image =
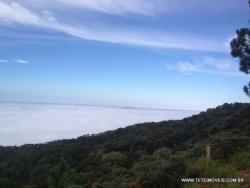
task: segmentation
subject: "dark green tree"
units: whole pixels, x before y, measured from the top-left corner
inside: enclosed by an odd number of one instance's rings
[[[250,28],[241,28],[236,31],[237,37],[236,37],[232,40],[230,44],[231,46],[231,54],[234,58],[235,57],[239,58],[240,62],[240,71],[245,72],[243,73],[249,74],[250,72]],[[246,94],[250,97],[250,81],[243,89]],[[250,4],[250,0],[249,1],[249,6]]]
[[[7,178],[0,178],[0,188],[18,188],[21,186],[18,186],[11,180]]]

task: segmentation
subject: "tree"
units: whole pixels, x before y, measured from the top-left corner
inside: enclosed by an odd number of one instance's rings
[[[0,178],[0,188],[15,188],[16,187],[14,183],[10,180],[7,178]]]
[[[104,163],[111,164],[109,165],[116,166],[123,166],[126,160],[126,156],[119,152],[116,152],[112,151],[112,152],[102,155],[102,157],[101,161]]]
[[[236,31],[237,37],[232,40],[230,44],[231,46],[231,54],[234,58],[235,57],[239,58],[240,62],[240,71],[241,71],[247,74],[250,74],[250,28],[241,28]],[[246,94],[250,97],[250,81],[243,89]],[[249,1],[249,6],[250,4],[250,0]]]

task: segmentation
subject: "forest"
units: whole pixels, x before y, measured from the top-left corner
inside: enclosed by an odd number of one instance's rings
[[[42,144],[29,144],[21,146],[0,147],[0,188],[163,188],[222,187],[250,187],[250,104],[240,103],[224,104],[213,109],[209,109],[205,112],[180,120],[174,120],[158,122],[151,122],[138,124],[94,135],[85,135],[74,139],[54,141]],[[211,184],[187,183],[181,182],[181,178],[196,178],[194,177],[229,178],[233,178],[237,177],[244,178],[244,182],[238,183],[215,183]],[[205,145],[211,145],[211,159],[206,159]]]

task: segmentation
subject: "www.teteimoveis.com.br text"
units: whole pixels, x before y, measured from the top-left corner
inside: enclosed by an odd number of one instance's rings
[[[242,183],[244,182],[244,178],[203,178],[199,177],[201,178],[181,178],[181,182],[184,183]]]

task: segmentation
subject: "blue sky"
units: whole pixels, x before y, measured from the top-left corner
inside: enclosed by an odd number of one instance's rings
[[[228,42],[233,38],[236,29],[242,27],[248,27],[249,11],[247,0],[175,0],[125,0],[56,0],[52,1],[44,0],[0,0],[0,101],[19,101],[42,102],[96,104],[178,108],[202,109],[219,105],[225,102],[248,102],[249,98],[242,92],[242,87],[250,78],[238,71],[238,61],[230,56]]]

